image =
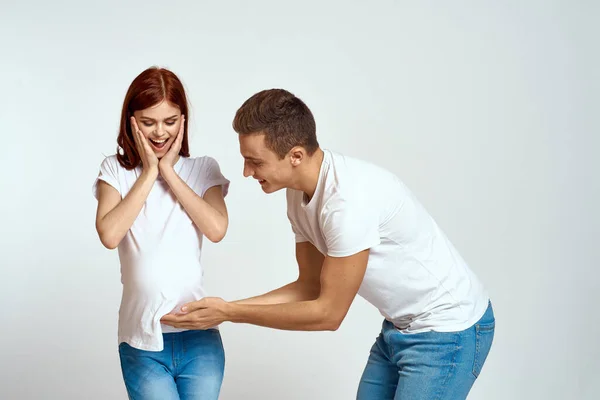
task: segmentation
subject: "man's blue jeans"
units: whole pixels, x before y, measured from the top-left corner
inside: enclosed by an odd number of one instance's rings
[[[475,325],[463,331],[446,333],[430,332],[411,334],[403,334],[388,321],[384,321],[381,333],[373,346],[359,385],[357,396],[357,400],[460,400],[466,398],[481,370],[492,345],[495,327],[495,318],[491,302],[485,314]]]

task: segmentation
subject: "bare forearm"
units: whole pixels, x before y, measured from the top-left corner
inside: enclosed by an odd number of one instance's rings
[[[269,305],[255,305],[235,304],[231,303],[228,313],[229,316],[228,321],[239,323],[246,323],[275,329],[305,331],[313,331],[336,330],[342,321],[335,317],[332,312],[318,300],[307,301]]]
[[[318,285],[313,285],[298,281],[296,281],[282,287],[261,295],[235,301],[232,303],[247,305],[264,305],[297,302],[313,300],[317,298],[319,294],[319,289]]]
[[[98,231],[105,245],[110,248],[116,248],[133,224],[140,212],[147,198],[158,175],[158,169],[155,168],[144,171],[137,180],[123,200],[114,208],[98,221]]]
[[[194,223],[206,238],[214,242],[218,242],[224,237],[227,230],[228,222],[228,218],[209,204],[201,197],[196,194],[179,176],[172,168],[161,169],[161,174],[164,178],[180,203],[184,208]]]

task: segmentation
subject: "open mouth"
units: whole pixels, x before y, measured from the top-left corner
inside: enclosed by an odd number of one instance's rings
[[[161,150],[166,144],[168,140],[169,139],[157,140],[149,138],[149,140],[153,147],[157,149],[157,150]]]

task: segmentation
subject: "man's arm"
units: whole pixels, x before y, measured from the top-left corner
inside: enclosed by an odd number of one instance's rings
[[[319,296],[320,288],[320,277],[324,256],[309,242],[300,242],[296,244],[296,259],[299,270],[299,275],[297,280],[282,287],[261,295],[233,302],[240,305],[255,305],[260,304],[264,305],[313,300]]]
[[[367,264],[369,251],[365,251],[346,257],[326,257],[323,264],[321,276],[321,290],[319,295],[315,300],[273,305],[232,305],[226,312],[228,316],[227,320],[240,323],[248,323],[277,329],[317,331],[322,330],[337,330],[345,317],[357,293],[365,273]]]
[[[178,315],[166,315],[161,321],[176,327],[191,329],[206,329],[227,321],[257,325],[276,329],[309,331],[328,330],[337,330],[345,317],[357,293],[363,279],[368,260],[369,250],[365,250],[350,256],[344,257],[325,257],[320,276],[320,294],[316,299],[289,303],[265,305],[251,305],[228,303],[216,298],[206,298],[189,304],[181,310],[186,314]]]

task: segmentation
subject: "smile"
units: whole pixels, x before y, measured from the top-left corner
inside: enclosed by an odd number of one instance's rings
[[[168,139],[159,140],[149,139],[151,143],[154,147],[158,149],[162,149],[167,141]]]

